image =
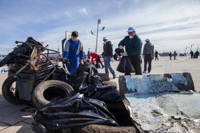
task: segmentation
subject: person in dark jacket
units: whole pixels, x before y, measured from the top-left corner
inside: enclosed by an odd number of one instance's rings
[[[174,60],[176,60],[176,59],[177,54],[175,50],[174,52]]]
[[[172,54],[171,51],[169,54],[170,58],[171,61]]]
[[[156,49],[155,52],[155,61],[156,59],[159,60],[158,55],[158,53]]]
[[[198,49],[195,53],[196,58],[198,58],[199,54]]]
[[[142,75],[141,64],[141,54],[142,46],[142,42],[138,35],[136,33],[135,29],[131,27],[129,27],[127,33],[128,31],[128,36],[127,36],[118,44],[119,48],[123,48],[124,45],[125,47],[125,51],[127,51],[123,53],[123,56],[128,56],[129,60],[130,58],[131,63],[133,66],[135,70],[135,74],[138,75]],[[130,72],[125,72],[125,75],[130,75]]]
[[[104,55],[104,61],[105,69],[105,73],[109,75],[109,73],[108,69],[109,69],[113,76],[113,79],[115,79],[116,75],[114,70],[113,69],[110,64],[110,62],[114,60],[113,57],[113,50],[111,42],[107,40],[109,39],[105,38],[107,37],[103,37],[103,41],[104,43],[103,47]]]
[[[190,55],[191,53],[191,60],[193,58],[194,54],[192,50],[191,49]]]
[[[149,39],[144,40],[146,41],[146,45],[145,43],[143,50],[144,62],[144,69],[143,73],[146,73],[147,64],[148,62],[148,73],[150,73],[151,69],[151,64],[152,60],[154,57],[154,44],[153,46]]]

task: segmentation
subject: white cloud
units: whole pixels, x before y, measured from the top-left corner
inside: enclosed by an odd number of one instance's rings
[[[82,8],[78,6],[77,8],[78,8],[80,13],[82,16],[86,16],[91,19],[91,17],[89,16],[85,7]]]
[[[71,14],[67,11],[65,11],[65,14],[71,18],[72,18]]]

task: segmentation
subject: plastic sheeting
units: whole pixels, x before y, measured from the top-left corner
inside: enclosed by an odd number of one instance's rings
[[[35,116],[33,117],[32,128],[35,132],[41,133],[45,133],[49,131],[50,130],[57,130],[69,128],[78,126],[82,126],[92,124],[100,124],[114,126],[118,126],[118,124],[116,121],[114,116],[110,113],[106,107],[104,102],[95,99],[87,98],[82,94],[77,93],[77,94],[71,97],[67,97],[62,99],[56,99],[56,104],[52,106],[41,109],[40,110],[36,112]]]

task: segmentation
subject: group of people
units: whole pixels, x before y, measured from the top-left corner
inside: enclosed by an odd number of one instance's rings
[[[64,57],[68,59],[69,59],[70,65],[67,66],[68,71],[72,74],[74,74],[80,63],[85,61],[87,61],[82,59],[86,59],[86,55],[83,51],[83,47],[82,43],[78,38],[78,33],[77,31],[73,31],[71,35],[71,38],[65,42],[65,47],[64,51],[63,56]],[[88,50],[88,60],[90,63],[90,59],[92,56],[92,61],[95,60],[97,65],[100,63],[103,69],[105,66],[105,73],[109,75],[109,73],[108,69],[109,69],[113,76],[113,80],[116,76],[115,72],[113,69],[110,64],[111,61],[113,57],[113,51],[112,44],[105,36],[103,39],[104,44],[103,47],[104,53],[103,51],[104,61],[104,66],[103,64],[100,57],[101,56],[96,53],[90,53]]]
[[[124,46],[125,47],[125,51],[122,56],[128,56],[129,59],[131,63],[135,70],[135,74],[138,75],[142,75],[141,64],[142,60],[141,56],[142,46],[143,45],[142,41],[138,35],[137,35],[135,30],[133,27],[129,27],[127,33],[128,31],[128,35],[123,39],[119,42],[118,46],[121,50]],[[83,62],[84,57],[87,55],[83,53],[83,47],[82,43],[78,38],[78,33],[77,31],[73,31],[71,35],[71,38],[65,42],[65,47],[64,51],[63,56],[64,57],[69,59],[70,65],[66,67],[71,74],[74,74],[76,69],[77,69],[80,62]],[[109,71],[113,74],[113,80],[116,76],[115,72],[111,66],[110,62],[113,60],[113,47],[112,43],[107,39],[109,38],[104,37],[103,40],[103,50],[104,66],[101,61],[100,57],[101,56],[96,53],[88,53],[88,56],[89,60],[92,56],[92,60],[95,58],[97,64],[101,64],[103,69],[105,66],[105,73],[109,75]],[[151,64],[152,60],[154,57],[154,46],[150,41],[149,39],[145,39],[146,43],[144,46],[143,52],[144,64],[144,69],[143,73],[146,73],[147,68],[147,64],[149,65],[148,68],[148,73],[150,73],[151,69]],[[158,53],[159,52],[155,51],[155,60],[158,59]],[[130,75],[130,72],[126,71],[124,75]]]
[[[170,54],[169,52],[170,60],[172,60],[172,56],[174,56],[174,60],[176,60],[176,56],[179,55],[175,52],[177,51],[174,51],[173,55],[171,51]]]
[[[191,49],[190,55],[191,53],[191,59],[194,58],[198,58],[199,54],[198,50],[194,53]]]

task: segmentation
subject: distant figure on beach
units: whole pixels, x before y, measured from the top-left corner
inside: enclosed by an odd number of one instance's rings
[[[176,60],[176,59],[177,54],[175,50],[174,52],[174,60]]]
[[[193,58],[194,54],[192,50],[191,49],[190,55],[191,53],[191,60]]]
[[[156,59],[159,60],[158,55],[158,53],[156,49],[155,52],[155,61]]]
[[[171,51],[169,54],[170,58],[171,61],[172,54]]]
[[[154,46],[150,41],[148,38],[144,41],[146,42],[143,49],[144,63],[144,69],[143,73],[146,73],[147,67],[147,62],[148,64],[148,73],[152,72],[151,71],[151,65],[152,61],[154,58]]]
[[[199,54],[198,49],[195,53],[195,58],[198,58]]]

